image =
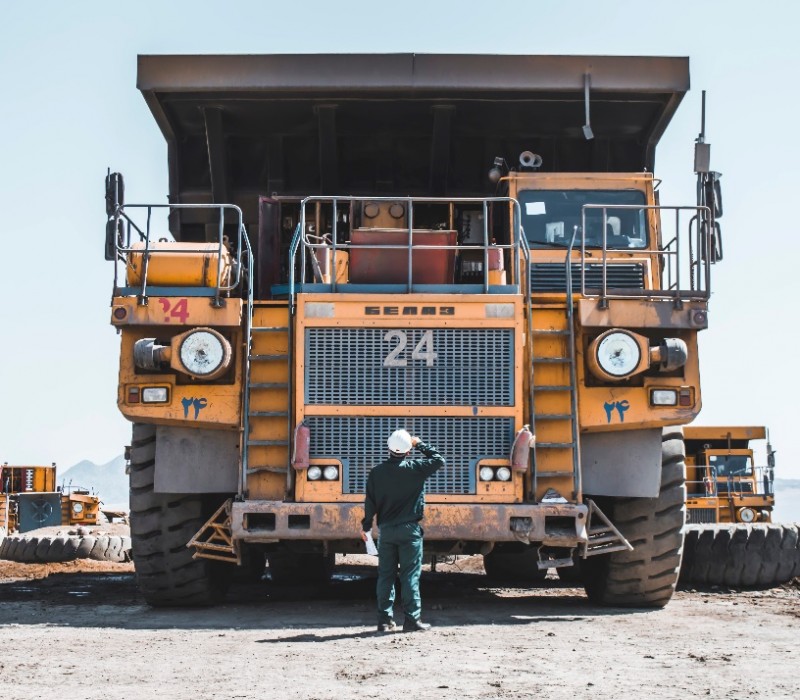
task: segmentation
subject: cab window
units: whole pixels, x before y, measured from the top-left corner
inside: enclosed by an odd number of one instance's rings
[[[522,190],[519,195],[523,226],[527,240],[534,247],[567,247],[577,226],[575,248],[581,248],[582,207],[587,204],[606,205],[606,244],[608,249],[642,249],[647,247],[647,217],[645,208],[622,209],[618,206],[642,206],[646,204],[645,192],[637,190]],[[603,209],[586,209],[585,247],[602,247],[603,237]]]
[[[753,472],[753,466],[751,457],[747,455],[709,455],[709,466],[714,468],[718,477],[729,477],[752,476]]]

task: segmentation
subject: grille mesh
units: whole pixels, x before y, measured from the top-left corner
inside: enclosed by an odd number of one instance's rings
[[[712,508],[687,508],[687,524],[693,524],[716,523],[716,511]]]
[[[508,457],[514,437],[514,419],[503,417],[458,418],[444,417],[417,417],[409,418],[348,416],[332,417],[310,416],[305,419],[310,429],[312,458],[338,458],[344,464],[343,493],[349,494],[365,492],[367,477],[370,469],[387,458],[386,438],[396,429],[402,427],[422,437],[440,450],[446,461],[446,465],[426,482],[426,492],[433,494],[474,494],[476,490],[474,464],[476,459],[485,458],[500,459]]]
[[[412,354],[422,341],[426,329],[402,329],[406,339],[405,349],[394,358],[407,365],[384,367],[384,362],[402,342],[398,336],[387,337],[392,331],[385,328],[308,328],[305,332],[305,403],[315,405],[425,405],[514,406],[514,329],[432,329],[432,342],[421,346],[421,357],[412,358]],[[438,356],[428,367],[425,353],[432,349]]]
[[[530,265],[531,283],[533,292],[566,291],[566,276],[565,265],[561,263],[538,263]],[[644,289],[644,266],[640,263],[615,263],[606,265],[606,284],[608,289]],[[587,290],[599,290],[602,286],[602,264],[592,263],[585,265],[585,282]],[[575,263],[571,266],[573,292],[581,292],[581,265]]]

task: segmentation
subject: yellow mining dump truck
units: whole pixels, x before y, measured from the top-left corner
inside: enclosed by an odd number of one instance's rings
[[[0,528],[9,534],[18,531],[22,533],[44,527],[66,525],[97,525],[100,506],[100,498],[81,488],[56,488],[56,465],[44,466],[11,466],[5,463],[0,468]]]
[[[701,410],[697,334],[706,327],[711,265],[719,256],[719,175],[709,170],[709,149],[701,133],[696,150],[698,202],[688,206],[661,206],[653,172],[656,144],[689,86],[688,60],[684,58],[402,55],[140,56],[137,82],[169,146],[169,201],[164,205],[125,204],[122,176],[110,172],[106,182],[106,257],[116,264],[110,321],[122,337],[118,408],[134,424],[130,454],[131,527],[138,582],[145,599],[153,605],[197,605],[218,601],[234,567],[265,555],[275,581],[322,579],[329,575],[334,552],[357,552],[368,470],[385,457],[387,435],[402,426],[439,447],[448,462],[428,483],[424,538],[431,553],[483,553],[487,569],[534,578],[549,567],[570,567],[578,554],[586,590],[593,601],[616,606],[665,606],[678,575],[685,517],[684,452],[681,430]]]
[[[774,452],[769,442],[766,428],[761,426],[728,427],[688,426],[684,429],[687,471],[687,522],[691,524],[771,522],[774,503]],[[767,465],[756,465],[750,441],[767,439]]]
[[[680,575],[681,582],[692,584],[743,587],[766,587],[784,583],[800,575],[800,527],[796,524],[773,523],[775,454],[764,426],[728,427],[686,426],[684,430],[686,449],[687,479],[687,529]],[[766,439],[767,465],[756,465],[750,441]]]

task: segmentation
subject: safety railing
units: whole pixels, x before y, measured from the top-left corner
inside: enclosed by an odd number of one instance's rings
[[[711,280],[710,267],[713,261],[711,210],[704,206],[616,205],[587,204],[582,207],[580,234],[580,254],[581,294],[586,297],[600,298],[602,306],[607,299],[621,298],[670,299],[679,305],[686,300],[707,300],[711,292]],[[674,212],[674,235],[658,248],[608,248],[609,211],[632,210],[646,212],[650,224],[648,228],[662,231],[661,240],[665,240],[663,213]],[[617,263],[622,253],[644,260],[650,260],[652,285],[634,289],[608,288],[608,267]],[[601,270],[601,282],[599,286],[586,284],[587,259],[596,265],[598,252],[590,247],[591,252],[587,254],[587,212],[600,211],[602,216],[600,256]],[[682,212],[685,225],[682,229]],[[693,212],[687,218],[685,212]]]
[[[439,250],[466,251],[483,251],[483,293],[489,293],[489,263],[491,250],[511,251],[512,284],[521,285],[524,276],[522,270],[522,259],[526,254],[522,243],[520,206],[516,199],[505,197],[473,198],[381,197],[362,197],[346,196],[326,197],[312,196],[302,200],[300,208],[300,220],[290,245],[289,294],[291,309],[295,309],[298,271],[301,284],[306,284],[310,255],[312,269],[316,269],[314,263],[320,263],[315,252],[319,251],[331,261],[330,287],[333,292],[337,291],[337,251],[398,250],[407,252],[407,277],[405,285],[406,292],[410,293],[414,287],[414,252]],[[339,242],[337,208],[342,204],[375,202],[399,203],[407,205],[407,225],[396,229],[408,233],[408,240],[403,244]],[[480,205],[483,215],[483,244],[430,244],[420,245],[414,243],[414,206],[431,204],[458,205]],[[512,215],[510,243],[492,243],[489,228],[489,206],[495,203],[506,204],[511,207]],[[307,207],[312,204],[328,205],[332,211],[330,240],[307,233]],[[298,265],[298,253],[301,257]]]
[[[216,305],[220,304],[223,296],[240,287],[244,276],[243,254],[251,258],[251,248],[243,222],[243,215],[239,206],[228,204],[127,204],[118,206],[112,215],[114,236],[114,296],[137,296],[140,304],[146,305],[150,294],[164,294],[164,290],[148,283],[148,275],[151,257],[155,252],[159,255],[184,256],[210,253],[209,249],[184,245],[171,249],[167,247],[154,248],[153,243],[167,243],[172,242],[163,235],[153,242],[153,211],[166,209],[170,212],[189,209],[200,210],[217,210],[219,220],[216,251],[217,267],[214,285],[182,288],[181,294],[185,296],[203,296],[212,297]],[[140,255],[142,260],[141,283],[137,285],[119,285],[120,262],[127,268],[130,255]],[[236,238],[230,274],[224,274],[223,263],[224,254],[229,252],[228,241],[225,235],[226,212],[233,212],[236,225]],[[141,210],[145,212],[146,221],[143,226],[138,225],[129,210]],[[136,237],[143,247],[133,247]]]
[[[714,467],[710,467],[707,475],[700,479],[686,480],[688,497],[724,498],[728,497],[769,496],[774,496],[774,472],[772,467],[766,466],[762,467],[756,466],[751,474],[737,476],[719,475]]]

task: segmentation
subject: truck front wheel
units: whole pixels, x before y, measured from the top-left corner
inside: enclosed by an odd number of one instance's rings
[[[228,564],[201,559],[193,559],[193,551],[186,544],[218,506],[202,494],[157,494],[154,489],[155,469],[156,427],[148,424],[134,424],[132,430],[130,473],[130,511],[132,552],[139,589],[147,603],[153,606],[207,606],[222,600],[235,568]]]
[[[664,607],[671,598],[678,580],[683,543],[683,530],[685,518],[685,450],[682,433],[678,427],[664,430],[662,438],[662,462],[660,492],[657,498],[596,498],[596,502],[635,549],[631,551],[621,551],[586,558],[581,563],[585,589],[590,601],[608,606],[656,608]]]

